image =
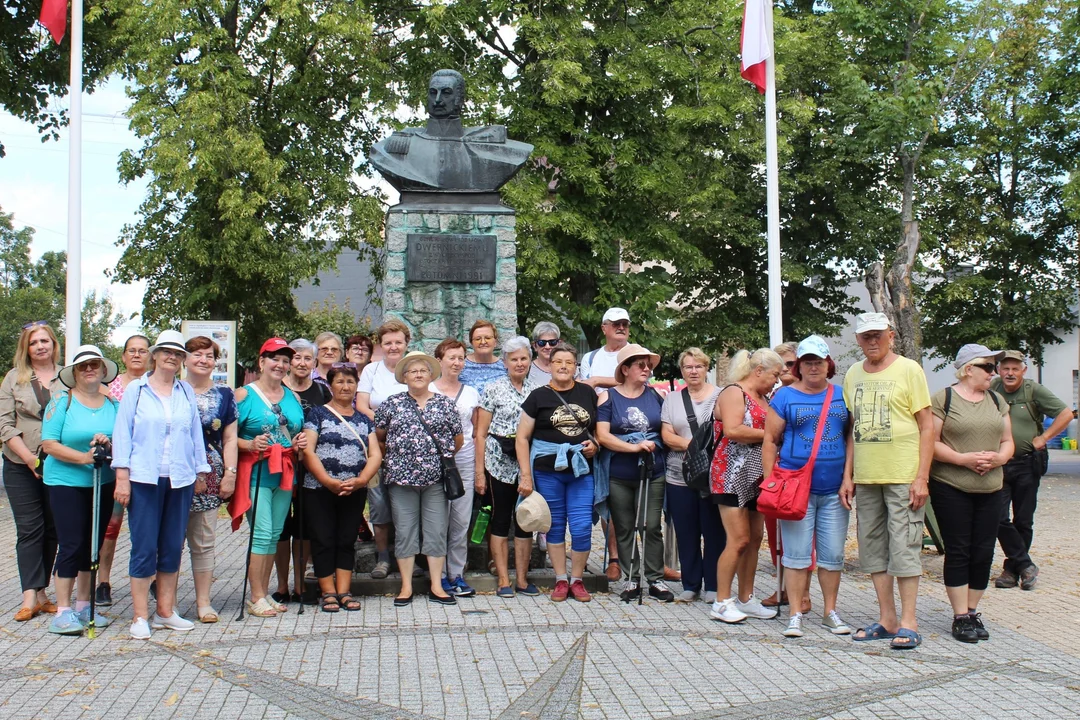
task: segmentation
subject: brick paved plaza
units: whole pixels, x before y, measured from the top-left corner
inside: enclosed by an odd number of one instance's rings
[[[805,638],[783,639],[784,620],[752,621],[733,627],[710,621],[705,603],[624,605],[611,595],[597,595],[592,603],[552,603],[545,597],[501,600],[488,593],[445,609],[422,600],[396,611],[390,597],[364,598],[361,612],[325,614],[310,609],[273,619],[236,621],[246,533],[229,534],[226,520],[219,521],[219,557],[213,600],[224,621],[183,634],[156,631],[148,643],[128,639],[131,601],[122,571],[114,581],[113,625],[93,640],[49,635],[44,616],[23,624],[11,620],[19,602],[14,526],[5,496],[0,495],[0,717],[5,718],[486,718],[949,718],[1074,718],[1080,716],[1080,652],[1077,648],[1075,604],[1080,596],[1080,551],[1076,544],[1080,499],[1080,474],[1053,474],[1044,480],[1037,520],[1035,558],[1042,570],[1037,591],[989,589],[982,609],[993,639],[971,646],[954,641],[949,634],[950,615],[940,581],[941,559],[927,551],[918,618],[925,643],[917,651],[892,651],[882,642],[858,643],[831,635],[820,624],[821,597],[813,587],[814,608]],[[839,608],[849,623],[858,627],[877,618],[870,580],[858,572],[852,540]],[[179,611],[193,618],[194,592],[188,576],[181,579]],[[1052,467],[1075,472],[1075,457],[1056,452]],[[126,530],[118,548],[117,569],[127,570]],[[765,571],[759,576],[758,596],[770,594],[773,580]]]

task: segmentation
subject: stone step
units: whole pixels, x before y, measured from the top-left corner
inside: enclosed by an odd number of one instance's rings
[[[353,594],[359,596],[396,595],[401,587],[401,577],[395,572],[384,579],[372,579],[369,573],[353,573],[351,588]],[[494,593],[497,589],[497,577],[485,572],[466,572],[464,580],[480,593]],[[609,591],[609,584],[605,574],[587,571],[582,579],[586,589],[593,593],[605,593]],[[538,569],[529,571],[528,579],[544,592],[550,591],[555,582],[554,573],[551,569]],[[428,592],[430,588],[429,578],[425,575],[414,577],[413,581],[414,593],[421,594]],[[308,592],[318,593],[318,586],[314,577],[309,575],[305,578]],[[515,575],[512,571],[511,580],[513,585]]]

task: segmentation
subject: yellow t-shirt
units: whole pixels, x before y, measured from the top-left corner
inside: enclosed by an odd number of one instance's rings
[[[910,484],[918,472],[920,436],[915,413],[932,405],[926,378],[920,366],[908,358],[898,357],[890,366],[880,372],[866,373],[861,362],[850,368],[845,375],[843,387],[845,400],[852,417],[854,441],[854,483],[859,484]]]

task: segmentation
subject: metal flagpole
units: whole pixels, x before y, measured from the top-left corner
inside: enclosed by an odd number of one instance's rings
[[[783,342],[780,240],[780,226],[778,176],[777,125],[775,78],[775,48],[773,42],[773,4],[771,0],[767,3],[768,9],[767,29],[770,51],[766,60],[766,86],[765,97],[767,194],[768,282],[769,330],[770,345],[775,346]]]
[[[83,0],[71,0],[70,102],[69,141],[68,221],[65,344],[67,362],[70,363],[76,350],[81,343],[81,193],[82,101]]]

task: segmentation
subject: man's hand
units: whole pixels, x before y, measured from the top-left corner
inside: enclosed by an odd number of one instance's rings
[[[1032,441],[1033,448],[1037,451],[1043,450],[1047,444],[1047,440],[1041,435],[1037,435]]]

